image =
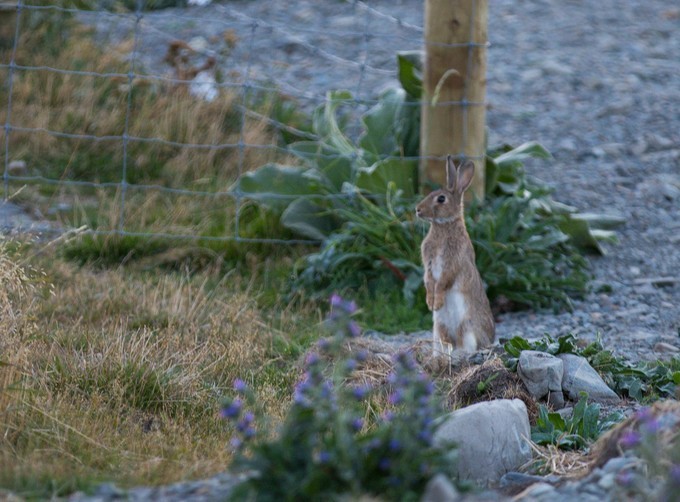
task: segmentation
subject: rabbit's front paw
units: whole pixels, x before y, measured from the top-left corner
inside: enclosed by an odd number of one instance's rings
[[[433,303],[432,308],[433,311],[436,311],[440,309],[444,306],[444,296],[442,295],[437,295],[435,294]]]

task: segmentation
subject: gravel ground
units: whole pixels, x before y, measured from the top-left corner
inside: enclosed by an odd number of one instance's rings
[[[680,70],[677,59],[680,52],[680,10],[665,0],[602,0],[596,4],[579,0],[492,0],[490,11],[488,81],[488,123],[494,139],[516,144],[530,140],[540,140],[555,156],[554,162],[529,164],[530,173],[554,185],[556,199],[584,210],[625,215],[626,225],[619,229],[620,244],[607,246],[608,256],[591,258],[597,286],[585,301],[574,302],[574,312],[561,314],[525,312],[502,315],[498,336],[572,333],[589,340],[600,334],[605,346],[631,359],[666,357],[680,348]],[[169,41],[180,38],[215,58],[227,84],[247,81],[267,88],[272,81],[306,107],[321,102],[326,90],[346,88],[362,99],[373,99],[382,88],[394,83],[394,51],[419,48],[422,38],[423,0],[376,0],[369,3],[309,0],[224,1],[201,7],[145,13],[139,25],[139,60],[150,74],[168,74],[169,68],[163,61]],[[613,468],[590,476],[598,478],[555,491],[549,487],[536,500],[572,500],[577,495],[610,501],[608,486],[617,471]],[[133,23],[101,13],[82,17],[98,27],[98,36],[119,39],[135,28]],[[181,490],[163,495],[169,501],[191,495]],[[100,493],[100,501],[121,495]]]

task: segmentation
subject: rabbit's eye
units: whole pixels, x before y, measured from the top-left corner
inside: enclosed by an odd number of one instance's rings
[[[437,202],[440,203],[440,204],[445,202],[446,201],[446,197],[443,195],[441,195],[437,197]]]

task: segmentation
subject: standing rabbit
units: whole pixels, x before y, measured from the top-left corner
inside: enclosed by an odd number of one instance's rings
[[[470,159],[457,167],[451,156],[447,156],[447,186],[431,193],[416,206],[416,215],[432,224],[421,246],[427,307],[433,312],[433,353],[443,353],[446,346],[446,353],[451,354],[454,348],[472,351],[492,344],[495,338],[495,324],[480,275],[476,267],[474,250],[465,226],[463,210],[463,195],[473,179],[474,165]]]

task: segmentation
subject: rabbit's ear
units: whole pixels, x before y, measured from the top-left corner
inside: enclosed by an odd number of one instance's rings
[[[451,155],[448,155],[447,158],[446,173],[447,183],[447,187],[449,191],[454,192],[456,187],[458,175],[457,174],[457,167]]]
[[[474,162],[468,159],[463,164],[458,170],[457,176],[456,189],[462,194],[470,185],[472,181],[474,174]]]

